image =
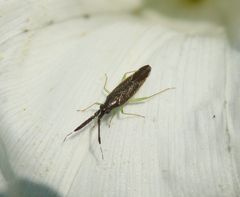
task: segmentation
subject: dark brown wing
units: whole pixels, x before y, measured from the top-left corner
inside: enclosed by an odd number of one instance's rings
[[[151,67],[147,65],[147,66],[142,67],[137,71],[119,84],[107,97],[106,101],[105,101],[104,105],[111,109],[122,105],[128,101],[139,89],[142,85],[148,76],[151,70]]]

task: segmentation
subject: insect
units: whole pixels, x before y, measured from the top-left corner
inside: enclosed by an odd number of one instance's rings
[[[124,104],[129,103],[138,103],[146,100],[154,96],[170,89],[175,89],[173,88],[167,88],[161,91],[149,96],[140,98],[132,98],[132,97],[139,89],[145,81],[148,76],[149,76],[151,69],[150,65],[146,65],[135,71],[133,71],[125,73],[120,84],[111,92],[107,90],[106,86],[107,80],[107,75],[104,86],[104,90],[108,93],[108,95],[104,103],[102,104],[97,102],[82,110],[80,111],[84,111],[94,105],[100,105],[100,108],[89,118],[85,121],[72,132],[67,135],[64,139],[64,142],[67,138],[67,137],[78,131],[84,127],[88,124],[94,119],[97,118],[98,128],[98,143],[99,143],[102,154],[102,159],[103,157],[103,153],[101,147],[101,141],[100,128],[101,120],[105,114],[109,114],[112,111],[117,108],[120,108],[120,111],[124,114],[129,115],[133,115],[143,117],[145,116],[129,113],[124,112],[123,109]],[[128,78],[127,75],[131,73],[133,73]],[[115,113],[114,113],[110,121],[110,123],[112,119]]]

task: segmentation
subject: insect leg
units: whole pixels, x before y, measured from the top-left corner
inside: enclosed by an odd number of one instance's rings
[[[156,93],[146,97],[137,98],[133,98],[129,99],[128,103],[136,103],[143,102],[153,97],[166,91],[172,89],[176,89],[174,87],[172,88],[167,88],[160,91]]]
[[[111,92],[107,89],[106,85],[107,86],[108,77],[106,73],[105,74],[105,78],[104,87],[104,91],[108,94]]]
[[[124,112],[123,107],[121,109],[121,113],[125,115],[131,115],[140,117],[145,118],[145,116],[137,114],[132,113],[128,113]]]
[[[77,110],[78,111],[83,111],[81,112],[85,111],[95,105],[101,105],[101,103],[97,102],[94,103],[87,107],[83,109]]]
[[[113,111],[109,121],[108,124],[109,129],[110,128],[112,120],[116,114],[118,112]]]
[[[126,72],[123,76],[121,81],[124,81],[127,77],[128,74],[136,72],[137,71],[128,71],[130,72]]]

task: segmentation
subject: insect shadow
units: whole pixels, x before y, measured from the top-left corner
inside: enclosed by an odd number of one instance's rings
[[[121,81],[119,85],[110,92],[107,88],[107,84],[108,78],[106,74],[105,75],[104,91],[108,94],[104,103],[96,102],[86,108],[78,111],[84,111],[90,108],[95,105],[99,105],[101,107],[94,114],[75,129],[71,133],[67,134],[63,141],[64,141],[70,136],[74,133],[80,130],[90,123],[93,119],[97,118],[98,132],[98,141],[102,155],[102,159],[104,159],[103,152],[101,146],[101,136],[100,132],[101,120],[106,114],[110,114],[112,112],[109,124],[111,124],[111,121],[118,111],[125,115],[136,116],[144,118],[144,116],[138,114],[125,112],[123,108],[125,104],[138,103],[143,102],[159,94],[171,89],[176,89],[174,88],[167,88],[149,96],[138,98],[132,98],[139,89],[143,84],[149,75],[151,71],[151,67],[149,65],[145,65],[136,71],[131,71],[124,74]]]

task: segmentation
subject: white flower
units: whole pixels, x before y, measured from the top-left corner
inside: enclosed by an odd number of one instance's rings
[[[63,1],[27,1],[21,2],[14,0],[0,2],[1,11],[0,46],[0,137],[5,146],[0,152],[0,169],[3,175],[0,179],[0,195],[28,196],[135,196],[167,196],[171,197],[188,196],[218,196],[233,197],[239,194],[240,159],[239,134],[239,111],[240,107],[239,78],[238,13],[239,2],[231,0],[230,6],[226,1],[193,1],[188,0],[156,1],[83,1],[77,0]],[[143,104],[125,106],[125,111],[145,115],[146,119],[125,117],[121,114],[113,120],[110,129],[104,120],[101,126],[102,144],[105,160],[101,160],[101,154],[97,140],[97,130],[90,125],[63,143],[63,137],[94,113],[94,109],[83,113],[75,111],[96,101],[104,102],[105,96],[103,91],[104,73],[108,74],[108,88],[113,89],[118,83],[125,72],[135,70],[146,64],[152,65],[152,73],[136,96],[146,96],[168,87],[176,87],[176,89],[164,93]],[[5,172],[12,172],[13,181],[9,181]],[[6,165],[6,151],[11,164]]]

